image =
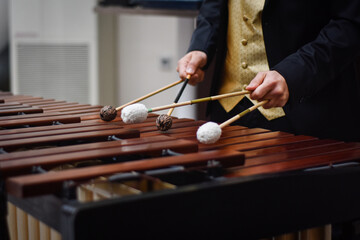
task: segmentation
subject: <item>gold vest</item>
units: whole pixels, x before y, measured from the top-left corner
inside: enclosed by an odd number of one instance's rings
[[[228,24],[227,45],[228,49],[223,73],[221,86],[219,92],[221,94],[237,91],[244,89],[256,75],[260,71],[269,71],[263,36],[261,20],[262,11],[264,6],[265,0],[228,0],[228,7],[229,13]],[[265,109],[260,106],[259,111],[269,120],[271,120],[285,115],[283,108],[277,108]],[[231,111],[242,99],[243,95],[219,100],[220,103],[227,112]],[[256,102],[247,95],[245,96],[254,103]]]

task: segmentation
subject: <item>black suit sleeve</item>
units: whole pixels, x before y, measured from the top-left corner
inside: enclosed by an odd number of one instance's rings
[[[205,0],[202,4],[199,14],[197,18],[197,27],[193,33],[192,37],[188,51],[192,51],[197,50],[202,51],[206,53],[208,58],[208,63],[211,62],[216,50],[216,45],[219,33],[219,28],[221,20],[221,12],[222,6],[223,1],[219,0]]]
[[[329,23],[324,27],[313,41],[306,44],[295,52],[281,61],[272,68],[280,73],[286,79],[289,89],[291,99],[297,101],[303,97],[309,97],[314,95],[319,91],[326,87],[329,83],[340,76],[345,68],[349,66],[360,53],[360,0],[345,0],[341,1],[335,0],[328,3],[332,4],[333,16]]]

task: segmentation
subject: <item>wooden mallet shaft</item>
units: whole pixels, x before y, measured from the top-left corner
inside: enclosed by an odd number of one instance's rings
[[[248,113],[254,110],[268,102],[270,100],[266,100],[259,102],[253,106],[245,110],[238,114],[226,121],[219,125],[221,129],[229,125],[242,117]]]
[[[148,112],[153,112],[171,108],[172,109],[178,107],[195,104],[196,103],[204,102],[208,101],[212,101],[224,98],[242,95],[250,93],[250,91],[244,90],[245,91],[241,91],[230,93],[218,95],[208,97],[197,99],[192,100],[179,103],[176,103],[162,106],[148,109]]]
[[[170,88],[177,85],[185,80],[180,79],[179,81],[172,83],[159,89],[141,97],[134,100],[116,108],[117,112],[118,111],[129,105],[133,104],[148,98],[154,95]]]

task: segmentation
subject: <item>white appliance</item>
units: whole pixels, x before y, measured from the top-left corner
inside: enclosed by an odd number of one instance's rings
[[[96,0],[10,0],[9,5],[10,19],[11,83],[11,91],[15,94],[22,94],[85,103],[97,104],[99,100],[98,84],[98,59],[97,36],[97,15],[94,11]]]

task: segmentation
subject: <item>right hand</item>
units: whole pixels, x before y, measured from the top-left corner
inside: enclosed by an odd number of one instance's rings
[[[179,75],[181,79],[185,79],[187,75],[191,75],[191,77],[189,80],[189,84],[191,85],[195,85],[200,82],[203,81],[204,77],[204,70],[201,69],[206,65],[207,61],[207,56],[204,52],[200,51],[192,51],[188,53],[178,61],[177,72],[179,72]]]

